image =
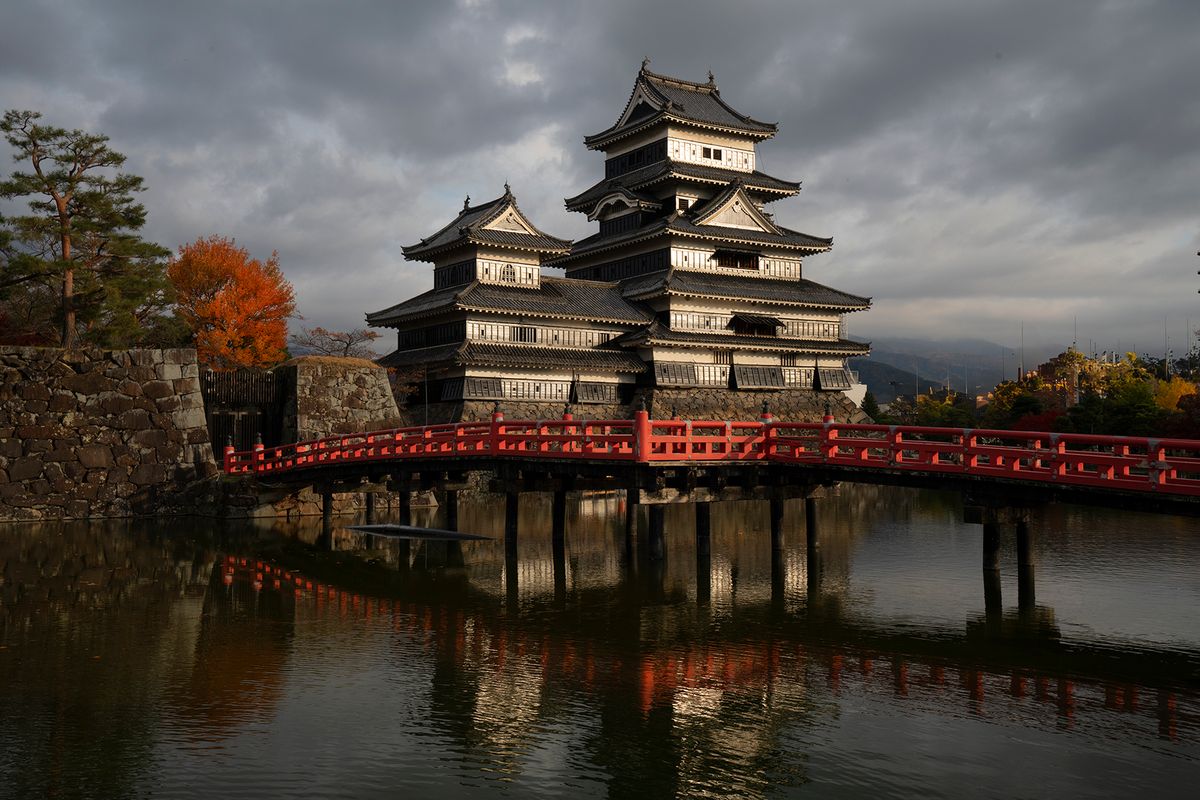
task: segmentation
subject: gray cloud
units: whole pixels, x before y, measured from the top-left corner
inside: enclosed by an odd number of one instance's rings
[[[968,334],[1013,343],[1020,320],[1049,347],[1069,343],[1076,316],[1081,337],[1160,349],[1164,317],[1180,351],[1195,304],[1200,243],[1196,193],[1200,182],[1199,6],[1192,2],[925,2],[882,4],[759,2],[745,4],[513,2],[298,4],[283,1],[170,4],[129,0],[67,9],[60,3],[20,0],[8,6],[0,33],[0,97],[5,107],[37,108],[53,123],[107,132],[148,184],[149,236],[171,247],[210,233],[232,235],[258,255],[278,249],[308,323],[343,328],[361,324],[362,315],[430,286],[429,266],[403,262],[398,249],[441,226],[469,192],[477,201],[497,195],[506,179],[537,224],[559,235],[581,237],[592,230],[583,218],[563,211],[561,202],[601,177],[602,157],[583,148],[581,137],[609,126],[622,108],[643,55],[660,71],[698,79],[713,68],[725,98],[745,113],[781,123],[780,136],[761,147],[763,169],[805,183],[801,195],[775,206],[781,223],[836,238],[835,251],[808,261],[809,277],[876,298],[875,309],[852,320],[855,332],[869,336]]]

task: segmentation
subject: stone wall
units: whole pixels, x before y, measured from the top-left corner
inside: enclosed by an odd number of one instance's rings
[[[870,422],[869,417],[842,392],[818,392],[803,390],[773,391],[736,391],[711,387],[687,389],[667,389],[651,388],[643,391],[652,418],[667,419],[674,413],[685,419],[751,420],[760,419],[763,401],[768,402],[772,415],[779,420],[793,422],[819,422],[824,418],[826,402],[837,422]],[[495,405],[493,401],[432,402],[428,408],[429,424],[489,420]],[[563,412],[563,404],[514,401],[501,401],[500,409],[509,420],[560,419]],[[641,402],[636,398],[633,403],[604,405],[578,404],[570,406],[575,419],[630,419]],[[424,425],[425,407],[417,403],[401,412],[404,425]]]
[[[204,415],[194,349],[111,351],[16,347],[0,347],[0,520],[21,520],[128,516],[186,510],[178,507],[184,486],[217,472]]]
[[[350,433],[396,427],[402,424],[385,369],[365,359],[306,356],[293,359],[276,368],[277,374],[282,373],[287,394],[284,422],[284,441],[302,441],[342,433]]]
[[[684,419],[749,420],[761,418],[763,401],[767,402],[774,418],[786,422],[821,422],[826,412],[826,404],[837,422],[870,422],[869,418],[863,411],[841,392],[818,392],[809,390],[737,391],[710,388],[668,389],[655,388],[646,391],[646,402],[652,418],[666,419],[675,414]]]

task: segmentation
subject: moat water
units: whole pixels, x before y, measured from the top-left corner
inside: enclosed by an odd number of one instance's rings
[[[180,521],[0,526],[0,797],[846,797],[1194,797],[1200,766],[1200,520],[1056,506],[1035,517],[1036,601],[1019,607],[1014,543],[1005,542],[999,608],[985,609],[980,526],[963,524],[957,495],[849,485],[819,505],[820,561],[808,564],[801,503],[786,505],[786,549],[773,559],[766,503],[725,503],[713,507],[711,559],[697,563],[692,507],[668,508],[665,561],[626,546],[622,498],[595,495],[570,506],[565,547],[552,546],[549,496],[523,497],[517,559],[506,558],[503,541],[398,544],[340,529],[322,538],[318,523],[226,524]],[[459,529],[502,537],[503,499],[462,502]],[[414,522],[439,524],[440,512],[414,510]]]

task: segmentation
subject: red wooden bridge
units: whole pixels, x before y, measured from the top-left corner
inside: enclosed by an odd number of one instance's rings
[[[415,472],[431,462],[456,464],[463,469],[486,469],[488,463],[553,461],[583,465],[680,467],[760,464],[822,469],[823,479],[961,486],[963,478],[976,484],[1022,485],[1083,490],[1083,495],[1110,494],[1200,503],[1200,441],[1002,430],[941,428],[863,424],[779,422],[768,415],[757,421],[656,420],[639,410],[631,420],[576,420],[568,414],[558,420],[508,421],[498,412],[490,422],[472,422],[400,428],[334,436],[282,446],[240,452],[227,447],[223,465],[227,473],[299,481],[324,468],[339,467],[342,474],[358,465],[398,466]]]

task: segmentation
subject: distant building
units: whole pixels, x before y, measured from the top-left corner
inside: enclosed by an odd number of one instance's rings
[[[480,418],[496,400],[512,413],[546,417],[552,404],[580,404],[579,414],[592,417],[626,413],[635,396],[642,395],[660,416],[673,409],[693,418],[746,416],[766,398],[783,418],[818,417],[827,405],[840,418],[854,418],[858,407],[844,395],[853,388],[846,358],[868,354],[870,346],[844,338],[843,314],[869,308],[870,300],[805,279],[803,260],[831,249],[833,241],[780,226],[766,209],[768,203],[798,193],[800,185],[757,171],[756,144],[775,135],[777,126],[742,115],[724,102],[714,81],[694,83],[651,73],[644,62],[622,114],[611,128],[585,138],[587,147],[606,153],[605,178],[565,204],[598,223],[599,232],[573,244],[542,232],[522,214],[508,186],[500,199],[464,208],[446,227],[404,250],[405,257],[434,263],[434,289],[367,317],[368,324],[398,329],[397,349],[380,363],[426,374],[419,395],[435,407],[435,419]],[[542,276],[541,266],[564,268],[564,278]]]

